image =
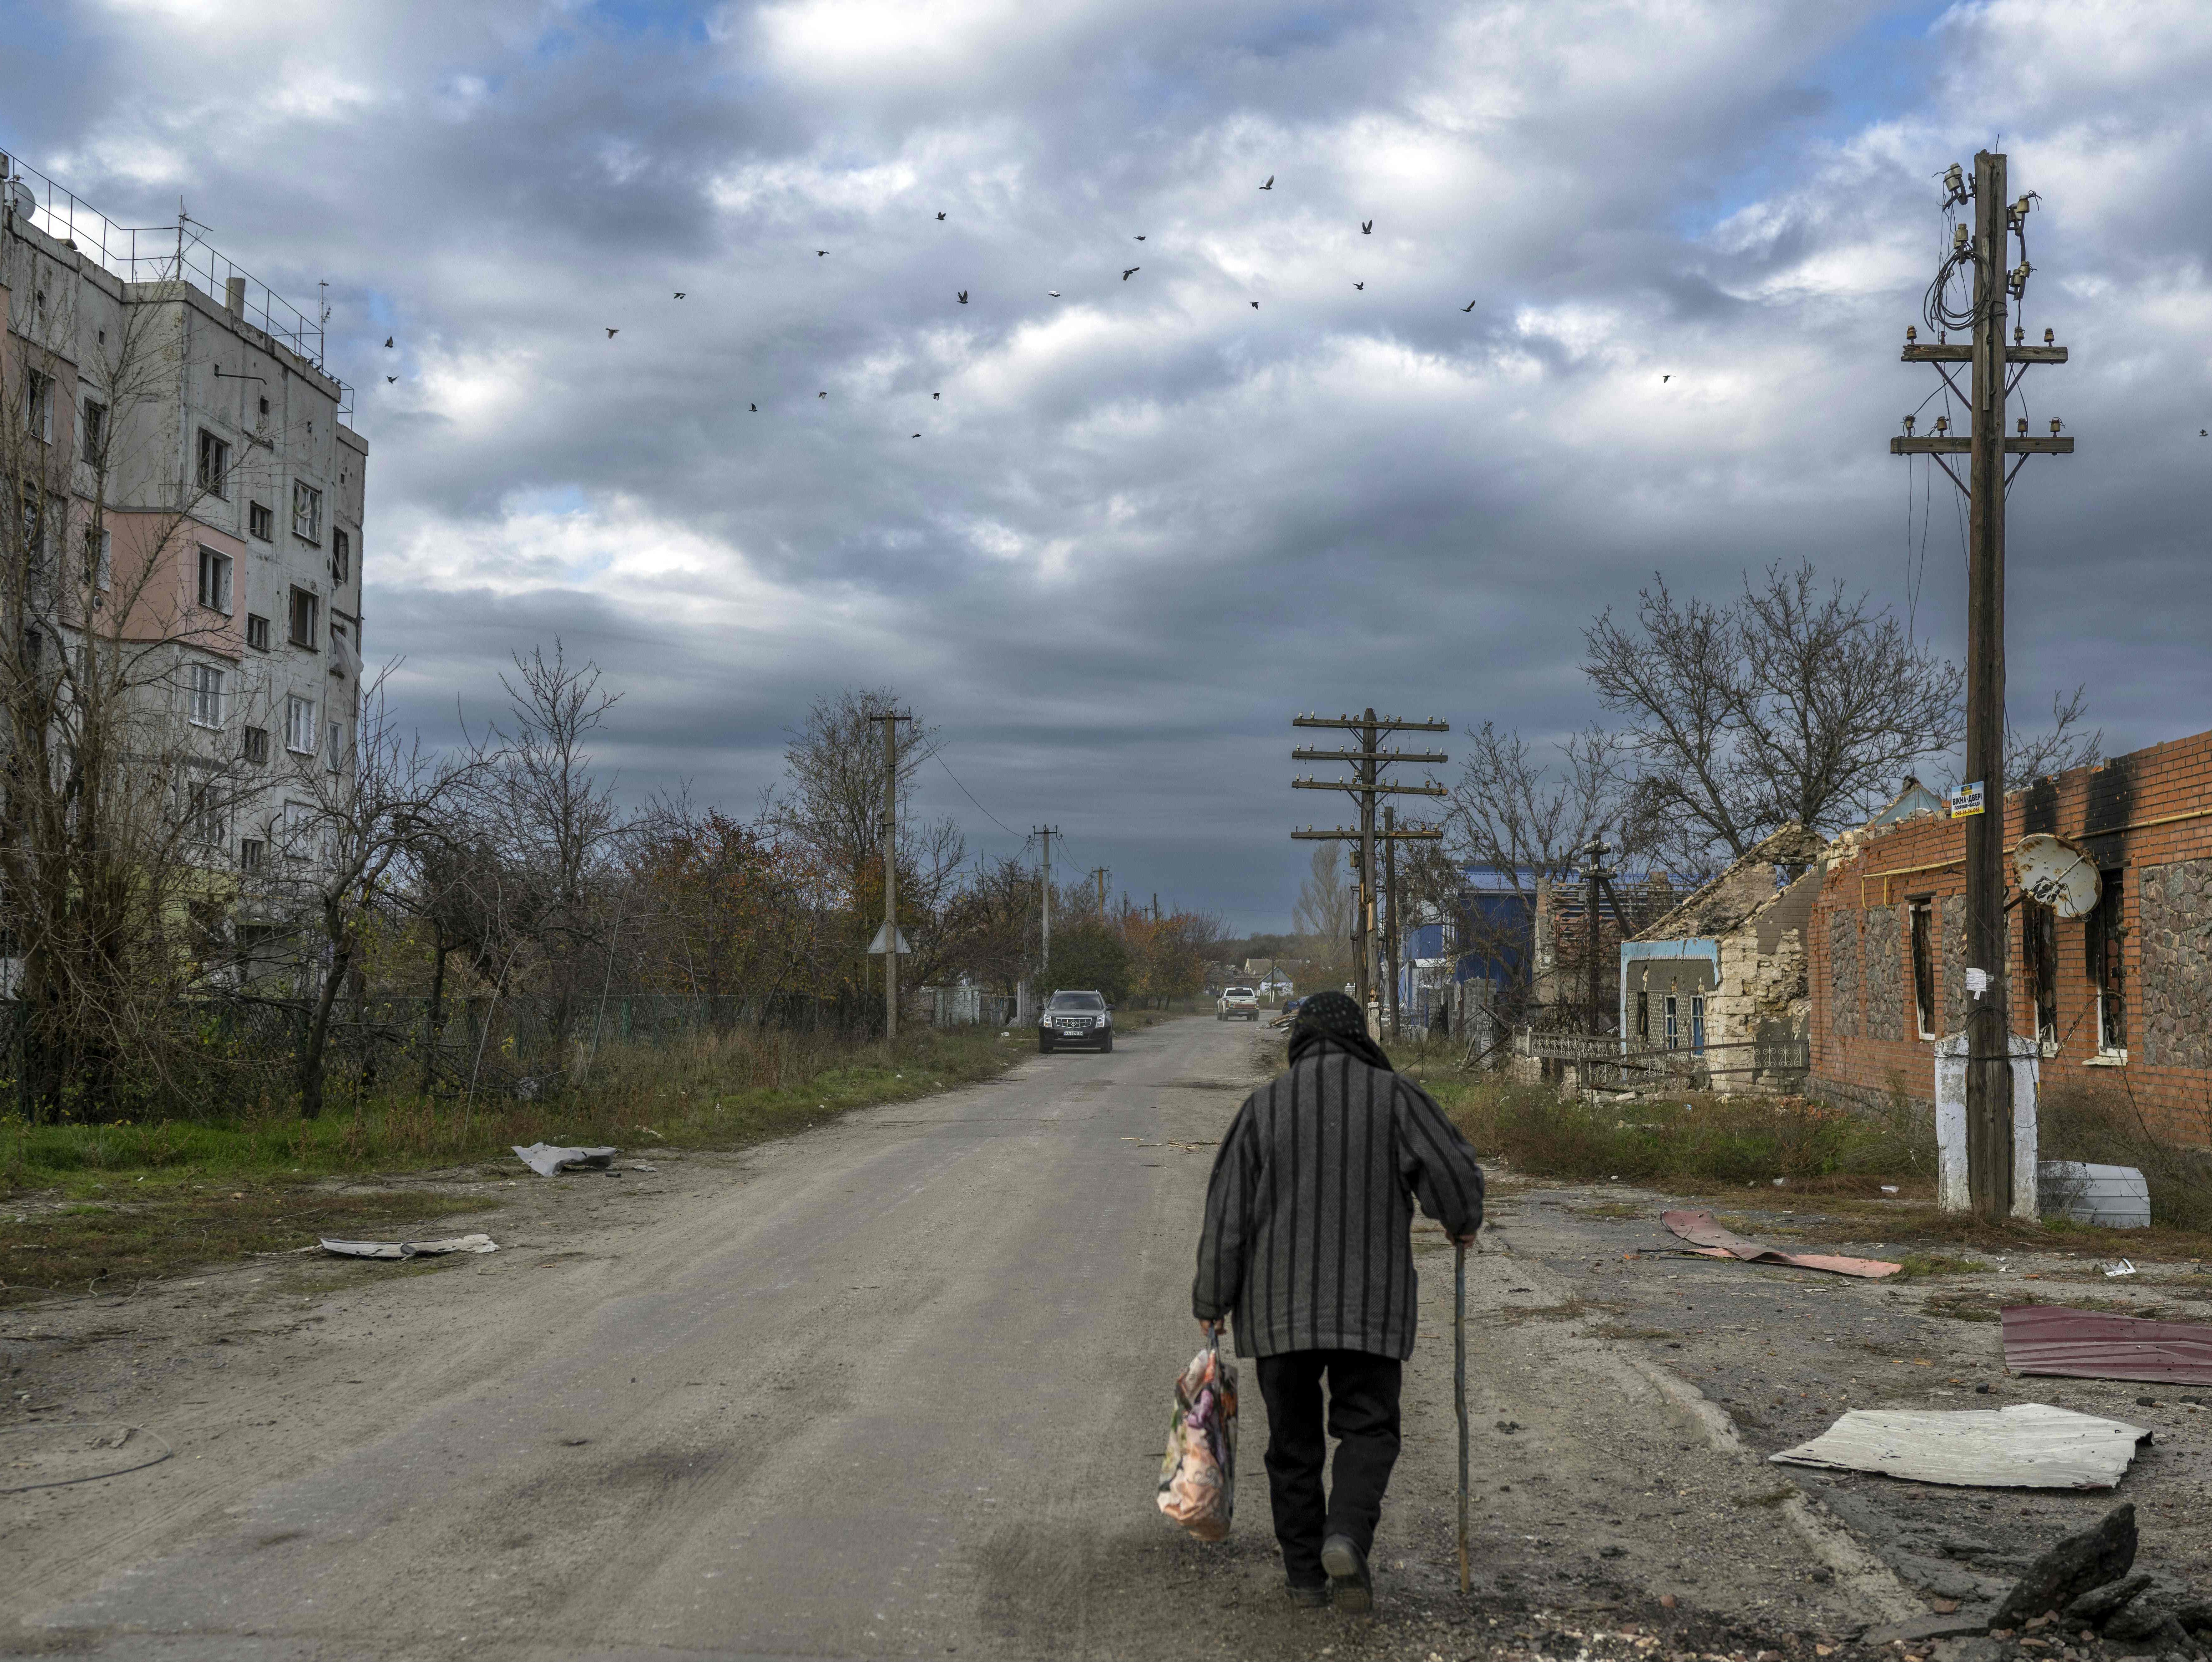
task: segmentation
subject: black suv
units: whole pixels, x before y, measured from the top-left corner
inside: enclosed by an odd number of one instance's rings
[[[1048,1054],[1059,1048],[1073,1046],[1093,1047],[1108,1053],[1114,1048],[1110,1009],[1102,994],[1095,990],[1055,990],[1041,1014],[1038,1027],[1038,1048],[1041,1054]]]

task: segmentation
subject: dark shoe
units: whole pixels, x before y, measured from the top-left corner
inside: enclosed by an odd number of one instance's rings
[[[1321,1552],[1322,1564],[1332,1578],[1335,1603],[1340,1609],[1354,1613],[1370,1612],[1373,1604],[1372,1580],[1365,1555],[1348,1537],[1335,1534],[1325,1541]]]
[[[1287,1584],[1285,1591],[1291,1604],[1300,1608],[1316,1609],[1326,1607],[1330,1603],[1331,1588],[1328,1582],[1309,1585],[1292,1583]]]

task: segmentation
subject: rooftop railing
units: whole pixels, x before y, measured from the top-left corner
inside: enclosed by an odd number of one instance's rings
[[[191,283],[234,315],[281,342],[340,387],[340,415],[352,414],[353,389],[325,367],[326,307],[311,317],[206,242],[203,227],[180,210],[176,222],[166,226],[123,227],[19,158],[0,154],[0,206],[74,251],[91,257],[110,273],[129,283],[179,281]]]

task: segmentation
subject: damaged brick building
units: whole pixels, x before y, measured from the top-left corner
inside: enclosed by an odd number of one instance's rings
[[[2013,1032],[2039,1043],[2044,1089],[2099,1083],[2129,1098],[2154,1133],[2192,1144],[2212,1143],[2212,734],[2201,734],[2030,782],[2004,801],[2006,847],[2033,832],[2063,837],[2098,868],[2102,893],[2085,916],[2066,919],[2028,897],[2009,894],[2008,972]],[[1964,823],[1927,812],[1846,834],[1831,846],[1811,927],[1812,1093],[1862,1103],[1899,1090],[1924,1102],[1932,1097],[1935,1042],[1962,1029],[1965,1008]]]

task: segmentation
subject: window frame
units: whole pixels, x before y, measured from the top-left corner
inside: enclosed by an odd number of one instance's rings
[[[1702,989],[1692,989],[1691,995],[1691,1052],[1694,1055],[1703,1055],[1706,1044],[1706,995]]]
[[[240,758],[248,764],[266,765],[270,756],[270,732],[266,728],[246,724],[242,729]]]
[[[1939,1037],[1934,1026],[1936,1019],[1935,959],[1935,910],[1932,895],[1908,898],[1908,948],[1910,954],[1911,987],[1915,1013],[1915,1028],[1918,1039],[1928,1042]]]
[[[288,643],[305,650],[319,651],[319,632],[322,620],[320,597],[312,590],[295,585],[290,589],[288,621]],[[304,639],[299,628],[303,601],[307,620],[307,629]]]
[[[249,498],[248,504],[248,533],[252,539],[267,543],[274,543],[273,507]]]
[[[2045,1055],[2055,1055],[2058,1044],[2056,910],[2029,899],[2023,906],[2025,926],[2022,932],[2023,977],[2033,1009],[2037,1042]]]
[[[266,849],[265,839],[242,837],[239,843],[239,869],[242,874],[253,874],[262,869]]]
[[[198,604],[203,608],[228,618],[234,612],[235,560],[222,550],[203,544],[198,545]],[[215,581],[210,584],[211,571]],[[211,588],[216,598],[210,599]]]
[[[293,481],[294,496],[292,521],[292,535],[311,545],[320,546],[323,534],[323,491],[302,480]],[[308,529],[301,531],[303,507]]]
[[[80,420],[80,457],[87,465],[98,468],[106,466],[107,445],[110,441],[109,422],[112,413],[111,405],[99,399],[88,397],[82,400]]]
[[[198,479],[199,487],[219,500],[229,501],[229,485],[231,443],[212,429],[202,425],[198,429]],[[210,450],[216,466],[210,469]]]
[[[86,576],[91,583],[96,596],[111,592],[113,585],[112,534],[111,527],[88,526],[85,527]]]
[[[191,726],[218,731],[223,724],[225,695],[224,672],[221,667],[195,661],[190,665],[188,720]]]
[[[33,441],[51,444],[52,438],[52,415],[54,377],[27,367],[25,370],[25,432]]]
[[[342,586],[349,581],[351,567],[351,534],[347,528],[334,524],[331,528],[331,561],[332,579],[335,584]]]
[[[1670,1052],[1679,1050],[1679,1009],[1676,993],[1670,989],[1664,996],[1662,1001],[1662,1018],[1665,1048]]]
[[[2124,1061],[2128,1055],[2128,1000],[2124,943],[2127,934],[2124,867],[2103,872],[2099,901],[2087,920],[2085,951],[2095,1019],[2097,1054],[2101,1060]]]
[[[271,651],[270,620],[264,616],[248,612],[246,624],[246,642],[251,649],[264,653]]]
[[[319,701],[296,693],[287,694],[286,714],[286,749],[289,753],[313,757],[316,752]],[[307,743],[304,746],[298,742],[302,728],[306,730]]]

